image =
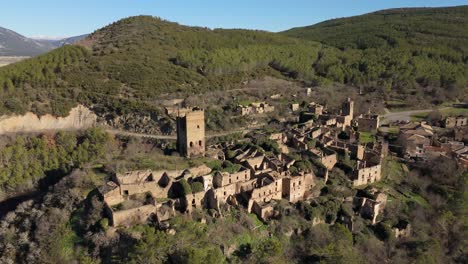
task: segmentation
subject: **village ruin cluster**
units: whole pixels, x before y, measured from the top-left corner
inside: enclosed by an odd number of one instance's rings
[[[320,188],[326,185],[331,171],[337,166],[345,172],[349,185],[358,190],[356,195],[342,201],[349,204],[350,212],[341,212],[336,220],[352,230],[355,216],[360,216],[376,224],[387,203],[387,195],[384,188],[368,186],[383,180],[383,162],[387,155],[394,155],[392,148],[384,136],[377,136],[381,123],[380,116],[370,112],[359,115],[354,114],[354,101],[348,97],[338,113],[329,113],[326,107],[314,102],[304,106],[291,104],[292,113],[305,108],[297,117],[297,122],[290,128],[280,131],[258,132],[240,142],[229,142],[208,146],[205,133],[205,114],[201,108],[176,108],[166,109],[167,114],[175,117],[177,125],[177,151],[186,158],[207,157],[217,161],[220,166],[210,167],[205,164],[182,170],[165,170],[159,171],[145,170],[116,173],[108,183],[100,187],[99,191],[106,205],[106,210],[111,225],[116,227],[153,221],[161,225],[178,214],[189,214],[198,209],[206,209],[215,217],[221,217],[228,207],[243,208],[265,222],[278,215],[275,206],[281,199],[293,204],[320,196]],[[435,139],[433,128],[424,122],[396,122],[383,127],[398,127],[405,159],[423,158],[432,155],[454,157],[464,166],[468,166],[467,147],[452,140],[442,143]],[[253,103],[238,107],[238,115],[262,114],[275,108],[265,103]],[[395,237],[405,237],[411,234],[411,224],[402,220],[394,228]],[[461,128],[466,125],[466,118],[448,118],[445,126]],[[313,220],[314,224],[325,223],[324,217],[317,216]],[[259,139],[271,149],[254,144]],[[312,167],[304,165],[303,157],[311,161]],[[367,141],[362,138],[369,136],[375,140]]]

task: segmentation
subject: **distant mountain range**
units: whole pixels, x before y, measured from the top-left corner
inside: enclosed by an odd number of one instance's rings
[[[56,48],[60,47],[64,45],[72,44],[86,37],[88,35],[84,35],[73,37],[57,40],[39,40],[26,37],[11,30],[1,27],[0,28],[0,56],[36,56],[47,52]]]

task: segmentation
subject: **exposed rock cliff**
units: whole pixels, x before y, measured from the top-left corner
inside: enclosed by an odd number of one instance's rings
[[[29,112],[21,116],[0,116],[0,134],[20,132],[36,132],[61,129],[67,130],[72,129],[85,129],[94,126],[97,121],[97,117],[95,113],[86,107],[81,105],[79,105],[70,111],[69,115],[65,117],[56,117],[51,115],[37,116],[36,114]]]

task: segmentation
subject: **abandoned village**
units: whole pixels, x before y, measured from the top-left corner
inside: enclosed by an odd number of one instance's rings
[[[342,202],[353,209],[348,212],[341,212],[336,220],[352,231],[354,219],[358,215],[376,224],[387,203],[387,195],[384,188],[377,188],[372,185],[382,180],[382,161],[389,155],[396,156],[386,139],[378,133],[381,123],[380,116],[370,112],[357,116],[354,112],[354,101],[348,98],[343,104],[339,113],[329,113],[325,106],[312,102],[306,106],[306,111],[299,112],[300,104],[290,104],[291,111],[297,114],[297,123],[292,129],[257,133],[257,137],[276,146],[275,151],[266,151],[254,144],[229,142],[208,146],[205,134],[205,115],[203,109],[188,107],[178,107],[166,108],[166,113],[175,117],[177,128],[177,149],[180,155],[190,158],[204,156],[218,160],[222,166],[213,169],[205,165],[198,166],[183,170],[163,171],[142,170],[116,173],[111,180],[98,189],[105,203],[110,226],[123,227],[151,221],[162,227],[167,227],[167,221],[178,214],[189,214],[198,209],[206,209],[213,217],[222,217],[228,207],[243,208],[265,222],[279,213],[274,209],[277,202],[283,199],[292,204],[319,196],[321,192],[316,188],[327,185],[329,172],[336,166],[343,170],[352,186],[358,190],[356,196],[346,198]],[[407,161],[434,156],[440,156],[457,160],[465,169],[468,165],[468,148],[455,139],[442,142],[435,138],[434,129],[425,122],[406,122],[394,122],[392,126],[399,128],[399,141],[402,145],[403,154],[398,158]],[[274,107],[264,102],[238,106],[238,115],[253,115],[274,111]],[[411,223],[402,220],[393,227],[395,238],[411,236]],[[467,119],[462,117],[448,117],[445,124],[446,128],[464,129]],[[314,170],[306,168],[298,170],[297,155],[306,156],[313,160]],[[363,144],[359,137],[372,135],[376,140]],[[314,225],[326,223],[325,218],[317,215],[313,220]],[[346,158],[340,161],[339,156]]]

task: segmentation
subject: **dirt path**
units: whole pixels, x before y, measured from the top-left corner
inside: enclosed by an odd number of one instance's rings
[[[425,109],[415,110],[411,110],[396,112],[389,112],[385,114],[382,116],[383,120],[382,122],[385,123],[396,121],[398,121],[411,120],[411,116],[415,114],[424,113],[429,113],[435,110],[444,110],[452,108],[450,107],[442,107],[444,108]]]
[[[147,138],[161,139],[168,140],[175,140],[178,138],[174,135],[157,135],[141,133],[131,132],[122,130],[112,129],[106,129],[106,131],[112,134],[117,135],[130,136],[132,137]],[[263,126],[264,125],[258,125],[247,128],[234,130],[214,133],[209,133],[205,136],[208,138],[212,138],[230,135],[240,133],[245,134],[249,132],[259,128]]]

